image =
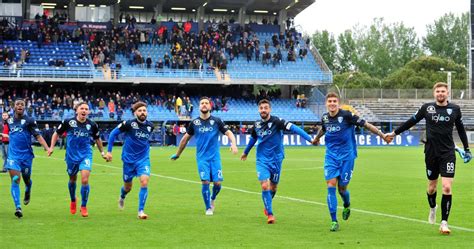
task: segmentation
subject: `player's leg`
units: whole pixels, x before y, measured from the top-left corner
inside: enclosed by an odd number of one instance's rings
[[[33,183],[31,179],[32,159],[28,159],[30,160],[25,160],[21,162],[21,172],[23,180],[25,184],[25,190],[24,201],[24,205],[28,205],[30,201],[32,184]]]
[[[270,188],[272,200],[275,197],[277,190],[279,180],[281,175],[281,171],[282,161],[278,161],[280,162],[276,162],[274,166],[275,166],[272,170],[273,172],[270,178]]]
[[[77,210],[76,194],[76,190],[77,174],[79,170],[79,164],[70,162],[66,162],[67,166],[67,171],[69,178],[68,185],[68,189],[70,196],[70,212],[71,214],[75,214]]]
[[[342,164],[341,175],[339,176],[338,187],[338,191],[343,201],[343,203],[344,209],[342,214],[343,216],[343,220],[347,220],[350,216],[350,194],[348,189],[348,185],[352,177],[354,166],[354,161],[353,159],[351,160],[347,160],[342,162]]]
[[[258,179],[261,185],[262,193],[262,199],[264,206],[264,212],[267,217],[267,223],[272,225],[275,221],[272,206],[271,184],[271,180],[272,172],[269,166],[263,162],[261,162],[257,161],[257,173]]]
[[[431,224],[435,224],[436,220],[436,213],[437,207],[436,202],[437,192],[437,188],[439,172],[439,161],[436,156],[433,156],[427,153],[425,156],[426,173],[428,181],[427,192],[427,198],[430,209],[429,210],[428,222]]]
[[[452,187],[455,171],[455,164],[456,158],[454,154],[451,154],[442,159],[440,165],[440,172],[442,184],[442,191],[443,193],[441,203],[441,209],[442,219],[440,227],[440,232],[443,234],[450,234],[450,230],[448,227],[448,220],[452,203]]]
[[[211,210],[214,211],[215,209],[215,201],[217,196],[220,192],[221,188],[221,184],[223,180],[222,167],[220,160],[215,160],[212,162],[211,169],[211,175],[213,183],[212,193],[211,198]]]
[[[146,202],[148,195],[148,185],[150,173],[150,163],[149,159],[146,159],[139,163],[137,167],[137,174],[140,178],[140,186],[139,199],[138,214],[138,218],[141,219],[147,219],[148,216],[144,213],[144,210]]]
[[[198,162],[198,169],[202,186],[201,191],[206,210],[206,215],[213,215],[210,199],[211,199],[210,187],[211,175],[210,163],[207,161],[200,161],[202,162]]]
[[[90,157],[86,157],[83,161],[80,162],[79,166],[79,170],[81,173],[81,215],[84,217],[88,217],[88,215],[87,204],[90,191],[89,179],[91,170],[92,170],[92,159],[90,155]]]
[[[90,175],[90,171],[88,170],[83,169],[82,171],[81,169],[81,215],[84,217],[88,217],[88,215],[87,204],[90,191],[89,180]]]
[[[8,167],[9,172],[11,179],[11,193],[14,203],[16,209],[15,214],[19,219],[23,216],[20,201],[20,186],[19,186],[21,179],[21,171],[19,170],[12,169],[13,164],[10,160]]]
[[[127,195],[131,190],[133,185],[133,179],[135,175],[136,177],[136,171],[133,164],[124,163],[123,166],[123,179],[124,185],[122,186],[120,195],[118,203],[119,209],[122,210],[124,209],[124,201]]]
[[[337,217],[337,203],[336,188],[341,169],[336,161],[326,157],[324,168],[325,179],[327,184],[327,204],[331,219],[331,226],[330,231],[337,231],[339,227]]]

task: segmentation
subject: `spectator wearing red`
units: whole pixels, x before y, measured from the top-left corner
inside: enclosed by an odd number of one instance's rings
[[[7,172],[6,168],[5,168],[7,160],[8,154],[8,148],[9,140],[8,136],[3,136],[3,134],[8,135],[9,131],[7,123],[10,116],[7,112],[3,112],[2,115],[3,126],[2,135],[2,152],[3,166],[1,171],[2,173]]]

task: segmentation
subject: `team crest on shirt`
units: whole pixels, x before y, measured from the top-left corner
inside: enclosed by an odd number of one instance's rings
[[[431,114],[437,113],[436,112],[436,110],[434,106],[428,106],[427,108],[427,112]]]
[[[210,125],[214,125],[215,121],[214,120],[210,120]]]
[[[14,121],[13,118],[9,118],[7,122],[10,124],[13,124]]]
[[[152,127],[148,126],[147,127],[148,132],[151,132],[151,128]]]
[[[273,123],[269,122],[271,123],[268,123],[268,127],[271,128]]]
[[[69,126],[72,127],[77,127],[77,122],[74,120],[70,120],[69,122]]]
[[[139,129],[138,124],[139,123],[133,122],[132,121],[131,126],[133,129]]]
[[[26,120],[22,119],[21,121],[21,125],[24,125],[26,122]]]
[[[452,114],[452,110],[453,109],[449,108],[447,110],[448,115],[451,115]]]
[[[341,123],[342,123],[343,119],[343,117],[338,117],[338,122]]]
[[[87,130],[90,130],[91,129],[91,125],[89,124],[87,124],[86,127]]]
[[[197,119],[193,121],[193,124],[198,126],[201,125],[201,121],[198,119]]]

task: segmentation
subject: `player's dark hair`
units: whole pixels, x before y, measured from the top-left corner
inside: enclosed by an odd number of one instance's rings
[[[262,104],[268,104],[271,108],[271,102],[267,99],[263,99],[258,102],[258,106],[260,106]]]
[[[448,84],[444,82],[438,82],[433,86],[433,90],[435,90],[437,88],[442,87],[446,87],[444,88],[448,89]]]
[[[334,92],[330,92],[326,94],[326,100],[330,98],[337,98],[338,100],[340,99],[337,93]]]
[[[210,103],[210,98],[206,96],[202,96],[199,101],[199,103],[203,100],[208,100]]]
[[[143,107],[147,107],[147,104],[145,102],[140,101],[136,102],[134,105],[133,103],[131,110],[132,108],[132,112],[134,112],[140,108]]]
[[[89,106],[87,102],[83,101],[81,102],[80,102],[74,106],[73,110],[76,111],[77,111],[78,107],[82,105],[86,105]]]
[[[21,101],[25,103],[26,105],[26,103],[25,99],[21,98],[16,98],[18,99],[15,99],[14,103]]]

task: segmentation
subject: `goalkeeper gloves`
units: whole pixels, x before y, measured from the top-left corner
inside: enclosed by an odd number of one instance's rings
[[[173,154],[170,158],[171,160],[175,160],[179,158],[179,156],[175,154]]]
[[[468,163],[472,158],[472,155],[470,151],[468,150],[470,149],[466,149],[465,154],[463,158],[464,159],[464,163]]]

